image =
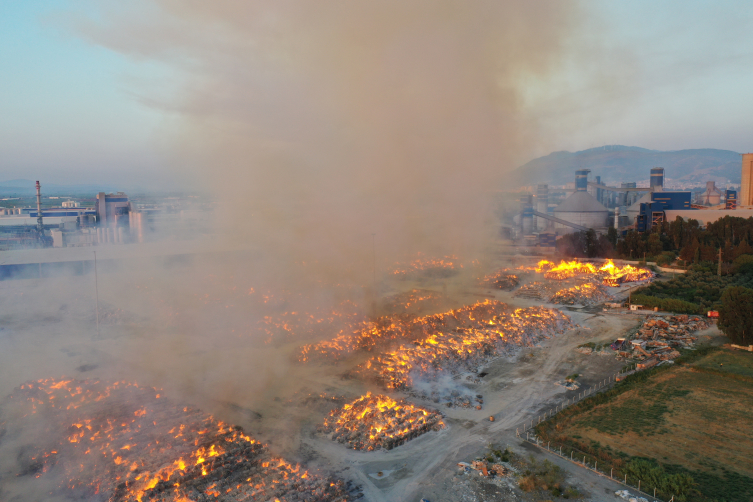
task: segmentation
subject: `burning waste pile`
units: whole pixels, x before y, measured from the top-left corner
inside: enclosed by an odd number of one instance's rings
[[[389,450],[430,431],[439,431],[445,427],[439,412],[410,404],[404,400],[396,401],[385,395],[373,395],[370,392],[356,400],[332,411],[317,431],[329,435],[331,439],[348,445],[351,449],[372,451],[381,448]]]
[[[458,329],[468,329],[475,330],[487,328],[495,323],[495,319],[501,314],[505,307],[503,303],[488,300],[445,312],[411,319],[397,315],[381,317],[375,321],[363,321],[340,331],[333,339],[301,347],[298,359],[303,362],[318,357],[338,360],[358,350],[370,351],[380,348],[387,348],[391,344],[402,341],[424,339],[440,331]]]
[[[578,262],[577,260],[569,261],[563,261],[556,265],[543,259],[538,265],[537,271],[544,271],[544,278],[552,280],[563,280],[575,277],[584,276],[595,276],[600,279],[605,286],[616,287],[624,283],[645,281],[654,278],[654,273],[647,269],[639,269],[628,264],[621,268],[616,266],[611,260],[607,260],[602,266],[598,268],[590,263]]]
[[[588,306],[603,303],[612,298],[603,286],[590,283],[583,284],[560,290],[549,299],[550,303],[569,305],[578,304]]]
[[[243,433],[239,427],[231,427],[193,408],[177,406],[161,396],[157,390],[122,381],[108,385],[96,380],[48,380],[22,384],[3,403],[0,436],[6,438],[0,446],[4,458],[18,458],[18,471],[9,488],[24,491],[30,487],[19,484],[27,480],[32,483],[47,481],[45,493],[74,500],[205,502],[212,500],[235,501],[265,500],[294,501],[346,501],[358,498],[359,490],[339,480],[310,473],[301,467],[272,456],[266,447]]]
[[[487,300],[481,304],[495,315],[480,325],[439,330],[422,340],[416,340],[412,343],[373,357],[356,370],[367,379],[373,379],[388,388],[407,389],[413,386],[414,378],[431,378],[464,368],[472,372],[489,360],[521,346],[530,346],[545,338],[564,332],[571,324],[569,317],[557,310],[538,307],[511,310],[502,302]]]
[[[395,312],[406,312],[412,310],[427,308],[438,308],[446,298],[443,294],[428,290],[414,289],[410,291],[393,295],[385,299],[384,307],[390,311]]]
[[[459,268],[463,268],[457,256],[446,256],[443,258],[424,258],[419,253],[419,258],[407,264],[398,264],[398,268],[392,272],[393,275],[402,279],[415,278],[445,278],[456,274]]]

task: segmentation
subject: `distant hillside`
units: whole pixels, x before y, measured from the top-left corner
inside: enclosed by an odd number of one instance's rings
[[[513,171],[513,182],[518,185],[531,185],[541,183],[560,185],[574,181],[574,171],[578,169],[591,169],[591,179],[598,174],[604,182],[613,183],[648,180],[651,167],[665,167],[665,177],[674,181],[689,182],[702,182],[714,180],[719,184],[741,183],[741,155],[733,151],[712,149],[697,149],[673,151],[666,152],[618,145],[610,145],[572,153],[563,151],[557,152],[533,160]]]

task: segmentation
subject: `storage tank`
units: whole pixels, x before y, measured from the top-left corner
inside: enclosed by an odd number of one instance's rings
[[[589,228],[602,228],[608,225],[608,210],[591,195],[587,191],[587,182],[588,170],[580,170],[576,172],[576,191],[572,194],[554,210],[554,217]],[[572,232],[576,230],[561,224],[556,224],[556,228],[568,232]]]
[[[706,189],[703,193],[701,198],[703,205],[714,206],[720,204],[722,196],[721,191],[716,188],[714,181],[707,181],[706,184]]]

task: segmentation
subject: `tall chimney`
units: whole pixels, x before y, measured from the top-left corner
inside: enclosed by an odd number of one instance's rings
[[[38,233],[42,234],[44,229],[43,224],[42,212],[41,205],[41,187],[39,182],[37,179],[36,184],[36,188],[37,208],[38,212],[37,225]]]

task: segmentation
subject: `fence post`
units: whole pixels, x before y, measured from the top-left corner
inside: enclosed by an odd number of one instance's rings
[[[656,486],[654,489],[654,498],[656,498]]]
[[[598,462],[596,459],[595,464],[594,470],[597,470],[598,466]]]
[[[560,445],[560,456],[562,456],[562,448]]]
[[[639,480],[638,487],[638,491],[640,491],[641,481],[642,480]]]
[[[571,451],[571,460],[573,460],[573,451]]]
[[[626,476],[628,475],[625,474],[624,484],[627,484],[626,480]]]
[[[611,468],[610,471],[610,479],[613,478],[613,468]]]

